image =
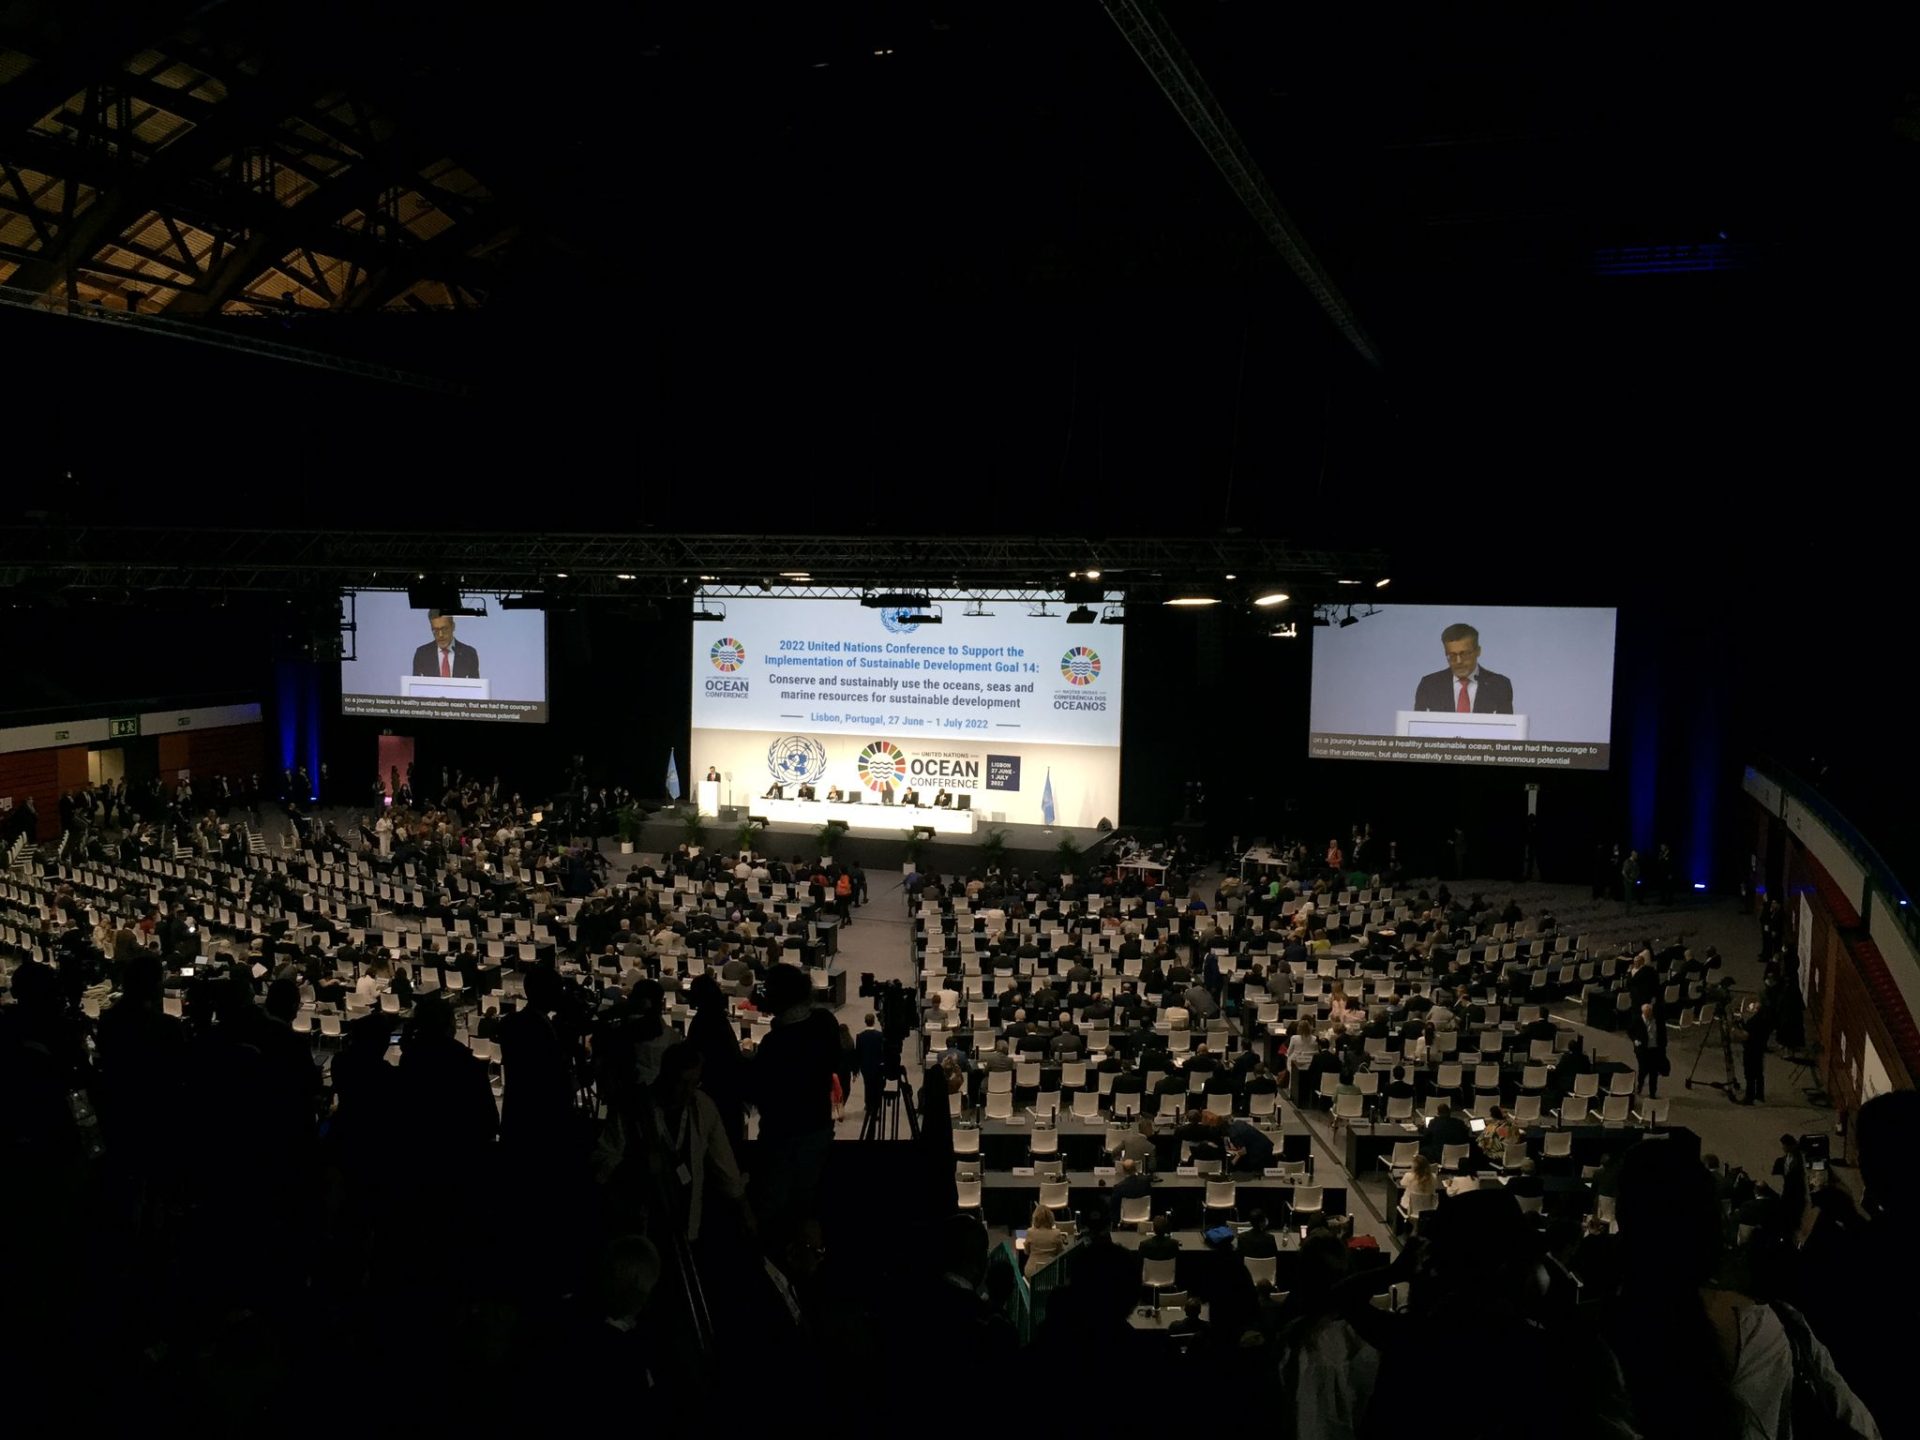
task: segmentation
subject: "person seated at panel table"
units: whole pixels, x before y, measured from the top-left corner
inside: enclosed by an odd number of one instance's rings
[[[784,782],[775,781],[769,787],[767,791],[763,793],[762,799],[772,799],[779,800],[784,799]]]
[[[828,802],[834,803],[844,802],[844,793],[841,787],[836,785],[830,787],[827,796]]]
[[[952,803],[952,795],[942,787],[937,793],[933,803],[935,808],[950,808]]]
[[[918,807],[921,802],[916,788],[909,787],[902,792],[899,804]]]
[[[803,801],[813,801],[817,798],[815,786],[810,783],[799,785],[796,795],[797,799]]]

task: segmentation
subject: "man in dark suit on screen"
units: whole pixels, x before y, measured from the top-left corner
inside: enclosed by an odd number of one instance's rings
[[[413,676],[439,676],[445,678],[480,678],[480,669],[477,651],[473,646],[455,640],[455,619],[437,610],[429,610],[429,618],[434,640],[415,649],[412,672]]]
[[[1448,668],[1422,677],[1417,685],[1413,710],[1487,714],[1514,714],[1513,686],[1510,678],[1479,667],[1481,651],[1478,631],[1472,626],[1459,622],[1443,629],[1442,640]]]

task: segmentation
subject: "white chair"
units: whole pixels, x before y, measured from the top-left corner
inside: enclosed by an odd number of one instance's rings
[[[1558,1113],[1559,1124],[1565,1126],[1587,1123],[1589,1116],[1590,1098],[1585,1096],[1574,1095],[1567,1097]]]
[[[1070,1184],[1064,1180],[1044,1182],[1040,1188],[1040,1204],[1057,1213],[1066,1211],[1070,1206]]]
[[[1059,1153],[1059,1138],[1057,1130],[1050,1128],[1036,1128],[1030,1136],[1030,1155],[1035,1161],[1056,1158]]]
[[[957,1181],[956,1186],[958,1208],[963,1211],[980,1209],[982,1200],[982,1181],[976,1179]]]
[[[1626,1093],[1607,1095],[1603,1104],[1601,1118],[1602,1124],[1625,1124],[1629,1117],[1629,1108],[1632,1096]]]
[[[1333,1123],[1336,1128],[1343,1123],[1350,1125],[1353,1120],[1364,1118],[1365,1096],[1358,1093],[1343,1093],[1336,1097],[1333,1115]]]
[[[1598,1073],[1589,1071],[1577,1074],[1574,1078],[1574,1085],[1571,1093],[1575,1096],[1583,1098],[1592,1098],[1598,1095],[1599,1079]]]
[[[1085,1061],[1076,1061],[1063,1064],[1061,1068],[1061,1084],[1063,1089],[1077,1091],[1086,1088],[1088,1068]]]
[[[1390,1122],[1405,1122],[1411,1119],[1413,1112],[1413,1099],[1410,1095],[1387,1098],[1384,1118]]]
[[[1249,1275],[1256,1287],[1262,1285],[1273,1286],[1277,1271],[1277,1257],[1273,1256],[1264,1257],[1248,1257],[1244,1262]]]
[[[1077,1119],[1089,1121],[1097,1120],[1099,1116],[1099,1093],[1095,1090],[1083,1090],[1076,1091],[1073,1097],[1072,1114]]]
[[[1403,1193],[1399,1208],[1400,1214],[1411,1224],[1417,1225],[1418,1220],[1421,1215],[1437,1209],[1440,1196],[1436,1191],[1421,1193]]]
[[[952,1131],[954,1153],[959,1156],[979,1156],[981,1149],[980,1132],[973,1128],[957,1128]]]
[[[1395,1175],[1410,1169],[1414,1159],[1419,1152],[1419,1143],[1416,1139],[1396,1142],[1390,1154],[1384,1162],[1387,1169]]]
[[[1122,1200],[1118,1223],[1123,1227],[1133,1229],[1145,1229],[1151,1221],[1152,1196],[1127,1196]]]
[[[1061,1091],[1051,1091],[1038,1093],[1033,1108],[1037,1114],[1057,1117],[1061,1108]]]
[[[1023,1089],[1037,1089],[1040,1083],[1041,1065],[1037,1062],[1018,1062],[1015,1074],[1016,1083]]]
[[[1290,1215],[1296,1220],[1303,1215],[1320,1215],[1323,1211],[1324,1198],[1323,1187],[1316,1185],[1299,1185],[1294,1187],[1289,1205]]]
[[[1258,1120],[1271,1118],[1277,1114],[1278,1096],[1272,1092],[1256,1092],[1248,1096],[1248,1115],[1250,1119]]]
[[[1611,1073],[1608,1077],[1607,1091],[1609,1095],[1631,1095],[1636,1086],[1636,1077],[1633,1072],[1624,1070]]]
[[[1553,1159],[1558,1158],[1570,1158],[1572,1154],[1572,1133],[1564,1130],[1547,1131],[1543,1139],[1543,1158]]]
[[[1232,1179],[1218,1180],[1209,1179],[1206,1183],[1205,1194],[1205,1208],[1210,1211],[1217,1210],[1233,1211],[1237,1202],[1237,1185]]]
[[[1176,1261],[1172,1257],[1160,1260],[1148,1259],[1143,1262],[1142,1271],[1142,1284],[1156,1294],[1173,1286],[1174,1282]]]
[[[1537,1092],[1545,1088],[1548,1078],[1548,1070],[1545,1065],[1531,1064],[1523,1069],[1521,1090]]]
[[[1537,1123],[1541,1117],[1541,1096],[1537,1094],[1528,1094],[1517,1097],[1513,1113],[1513,1119],[1520,1124]]]
[[[987,1080],[987,1092],[989,1096],[1001,1094],[1011,1094],[1013,1087],[1013,1072],[1009,1070],[988,1071]]]
[[[1472,1148],[1469,1142],[1456,1143],[1442,1146],[1441,1168],[1445,1171],[1456,1171],[1467,1160]]]
[[[1639,1116],[1643,1123],[1649,1126],[1666,1124],[1670,1102],[1670,1097],[1647,1097],[1639,1108]]]
[[[1011,1120],[1013,1113],[1012,1094],[1008,1092],[990,1093],[987,1097],[985,1115],[988,1120]]]

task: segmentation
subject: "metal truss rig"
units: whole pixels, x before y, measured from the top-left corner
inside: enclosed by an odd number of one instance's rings
[[[302,592],[352,588],[402,588],[418,579],[457,583],[471,592],[650,598],[689,596],[697,589],[792,593],[862,590],[960,589],[983,596],[1063,586],[1072,575],[1098,570],[1103,587],[1149,596],[1184,585],[1219,584],[1230,574],[1246,585],[1290,583],[1307,592],[1345,579],[1371,581],[1384,573],[1385,557],[1378,551],[1307,549],[1253,537],[956,536],[947,538],[533,533],[432,533],[199,529],[51,524],[0,526],[0,586],[68,590]]]

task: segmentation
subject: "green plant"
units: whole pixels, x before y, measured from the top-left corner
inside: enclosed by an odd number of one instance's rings
[[[703,847],[707,838],[704,821],[696,805],[683,806],[678,813],[678,818],[682,826],[685,843],[692,847]]]
[[[750,819],[740,824],[735,837],[737,850],[741,852],[752,852],[756,850],[763,831],[761,825]]]
[[[1062,873],[1075,873],[1081,858],[1081,853],[1077,844],[1071,836],[1063,836],[1056,846],[1056,853]]]
[[[917,868],[920,857],[924,854],[929,842],[926,836],[913,829],[903,830],[904,842],[905,860]]]
[[[623,842],[629,845],[636,845],[641,832],[643,821],[642,813],[635,804],[629,803],[620,808],[615,815],[620,836]]]
[[[823,858],[831,856],[839,837],[850,828],[846,821],[836,820],[828,820],[817,833],[817,842],[820,854]]]
[[[989,871],[1003,867],[1008,852],[1007,837],[1004,831],[990,829],[985,831],[979,843],[979,848],[983,865]]]

